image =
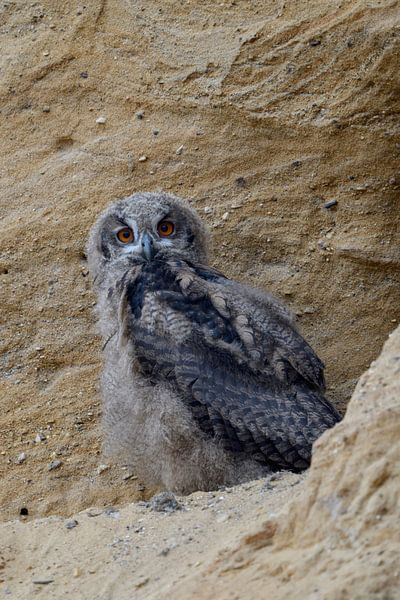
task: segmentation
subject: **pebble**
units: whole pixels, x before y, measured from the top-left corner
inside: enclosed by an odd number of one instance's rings
[[[177,156],[178,155],[181,155],[184,148],[184,146],[182,145],[178,147],[176,151]]]
[[[208,206],[207,205],[204,209],[204,213],[206,214],[210,214],[212,212],[212,208]]]
[[[309,44],[310,46],[315,47],[321,44],[321,41],[317,39],[311,39],[309,42]]]
[[[45,440],[46,438],[44,434],[40,433],[38,433],[35,438],[34,442],[37,443],[39,443]]]
[[[22,464],[26,459],[27,457],[25,452],[23,452],[19,454],[17,458],[17,462],[18,464]]]
[[[50,108],[49,106],[45,106],[42,108],[42,112],[44,113],[48,113],[50,112]]]
[[[222,216],[223,217],[221,217],[223,221],[227,220],[229,216],[229,212],[225,212]]]
[[[58,468],[63,464],[61,460],[55,460],[48,464],[48,469],[49,471],[54,470]]]
[[[76,527],[79,524],[77,520],[73,519],[68,519],[70,520],[65,521],[65,527],[68,529],[72,529]]]
[[[242,188],[246,186],[246,181],[244,177],[240,177],[236,178],[236,184],[240,187]]]
[[[84,71],[80,73],[80,77],[85,79],[88,78],[88,72]]]
[[[227,513],[222,513],[218,515],[217,514],[216,520],[218,523],[222,523],[225,522],[230,519],[230,515]]]
[[[94,509],[89,509],[86,514],[87,514],[88,517],[92,517],[92,518],[100,516],[103,512],[101,509],[92,508]]]
[[[144,116],[144,111],[139,111],[135,113],[138,120],[142,120]]]
[[[54,582],[54,579],[49,579],[51,578],[46,579],[44,578],[42,579],[36,579],[32,580],[33,585],[34,584],[41,585],[46,585],[51,583]]]
[[[324,206],[325,209],[329,209],[332,208],[338,204],[338,201],[334,199],[335,200],[331,200],[325,203]]]
[[[113,518],[118,519],[120,518],[120,513],[115,507],[111,506],[104,508],[104,514],[108,516]]]
[[[102,116],[101,116],[97,118],[96,121],[97,124],[105,124],[107,120],[106,117]]]
[[[141,155],[143,156],[140,156],[138,160],[139,162],[143,162],[147,161],[148,157],[145,155]]]
[[[97,474],[99,474],[99,475],[105,471],[111,468],[109,467],[111,466],[104,464],[100,464],[97,468]]]
[[[137,589],[140,588],[144,586],[150,581],[149,577],[141,577],[143,578],[139,579],[135,585],[136,590]]]
[[[139,477],[133,474],[129,473],[125,475],[124,475],[122,479],[125,481],[132,480],[137,480],[138,478]]]
[[[174,512],[181,509],[182,507],[176,499],[175,495],[171,492],[163,492],[152,497],[149,503],[149,507],[154,511],[159,512],[165,512],[167,513]]]

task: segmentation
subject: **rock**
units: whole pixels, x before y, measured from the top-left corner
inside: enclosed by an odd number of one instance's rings
[[[324,206],[325,209],[329,209],[334,207],[337,206],[338,202],[338,201],[334,199],[325,203]]]
[[[101,116],[97,118],[96,121],[97,124],[105,124],[107,120],[106,117],[102,116]]]
[[[79,524],[77,520],[75,519],[67,519],[69,520],[65,521],[65,528],[69,529],[73,529],[74,528]]]
[[[19,454],[16,460],[17,464],[21,464],[26,460],[27,456],[25,452],[23,452]]]
[[[106,464],[100,464],[97,468],[97,474],[99,475],[106,471],[110,469],[110,466]]]
[[[55,460],[48,464],[48,469],[49,471],[57,469],[61,466],[62,466],[63,462],[60,460]]]
[[[150,501],[149,506],[153,511],[171,513],[181,509],[182,507],[180,503],[176,499],[175,495],[170,492],[163,492],[152,497]]]

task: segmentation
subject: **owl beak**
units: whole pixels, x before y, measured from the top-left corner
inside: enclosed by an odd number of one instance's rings
[[[146,232],[144,232],[142,236],[140,241],[141,247],[141,253],[144,258],[148,261],[152,260],[156,252],[155,248],[154,247],[154,243],[152,237]]]

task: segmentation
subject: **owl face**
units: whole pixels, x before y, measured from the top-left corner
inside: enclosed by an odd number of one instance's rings
[[[88,256],[91,270],[95,275],[108,264],[129,258],[132,263],[148,262],[160,257],[172,255],[203,263],[207,263],[207,251],[208,231],[195,212],[187,202],[168,194],[160,193],[138,193],[113,204],[102,214],[93,228],[89,239]]]

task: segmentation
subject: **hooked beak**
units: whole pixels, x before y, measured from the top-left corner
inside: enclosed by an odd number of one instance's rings
[[[154,247],[154,243],[152,237],[146,232],[144,232],[140,239],[141,251],[142,256],[148,261],[152,260],[156,252],[156,250]]]

